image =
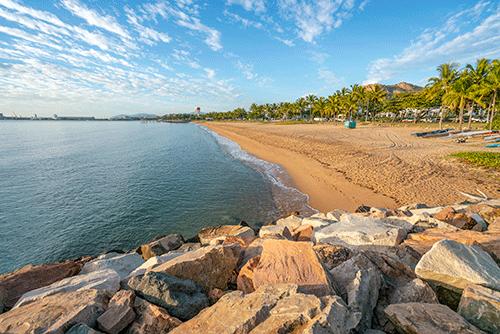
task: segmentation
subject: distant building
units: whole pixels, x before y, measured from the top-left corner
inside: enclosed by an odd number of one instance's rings
[[[3,119],[4,118],[3,113],[0,113],[0,119]]]

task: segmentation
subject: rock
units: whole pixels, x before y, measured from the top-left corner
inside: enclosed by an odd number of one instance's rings
[[[358,207],[355,211],[355,213],[361,213],[370,212],[371,208],[372,207],[362,205]]]
[[[422,279],[455,291],[461,293],[467,284],[477,284],[496,289],[500,289],[500,269],[488,253],[476,246],[465,245],[456,241],[448,240],[442,240],[434,244],[430,251],[423,255],[415,270],[416,274]]]
[[[182,320],[187,320],[193,317],[197,314],[204,308],[208,306],[208,299],[205,293],[205,290],[202,285],[196,283],[191,280],[178,278],[161,272],[149,272],[144,275],[136,276],[131,278],[128,283],[129,287],[134,290],[137,295],[158,306],[165,308],[167,312],[173,316]]]
[[[88,326],[83,323],[78,323],[70,328],[66,333],[67,334],[102,334],[102,332],[97,331]]]
[[[186,243],[182,245],[177,251],[181,252],[185,252],[197,250],[201,248],[201,244],[199,243]]]
[[[259,236],[260,238],[264,238],[270,236],[281,236],[287,239],[291,240],[292,238],[290,231],[287,226],[275,225],[268,225],[262,227],[259,232]]]
[[[149,259],[133,271],[126,277],[122,280],[125,281],[125,282],[132,277],[145,274],[146,273],[148,269],[153,268],[161,264],[165,263],[182,255],[186,252],[174,251],[160,256],[156,256]]]
[[[479,204],[471,206],[466,209],[477,214],[483,219],[485,220],[487,224],[491,224],[496,218],[500,217],[500,208],[491,206],[490,205],[480,204]]]
[[[170,332],[172,334],[189,333],[193,334],[200,333],[216,333],[220,334],[239,333],[243,334],[250,333],[289,333],[301,326],[300,333],[346,333],[356,325],[356,318],[349,310],[343,301],[338,296],[327,296],[320,299],[312,295],[305,295],[298,292],[299,288],[296,284],[279,284],[262,287],[253,293],[245,294],[239,290],[225,295],[213,306],[204,310],[190,321],[184,323]]]
[[[112,297],[109,303],[109,307],[116,306],[126,306],[133,307],[135,300],[136,297],[134,292],[129,290],[120,290]]]
[[[303,225],[296,227],[291,230],[291,239],[294,241],[311,241],[311,237],[313,232],[314,232],[314,227],[313,227],[309,225]]]
[[[500,232],[500,217],[498,218],[496,218],[488,227],[488,232]]]
[[[468,321],[480,329],[489,333],[500,333],[500,292],[478,285],[470,284],[472,285],[467,285],[463,292],[458,308],[458,313],[464,317]]]
[[[385,310],[386,315],[401,333],[416,334],[447,334],[451,333],[470,334],[479,334],[483,332],[467,322],[463,317],[446,306],[438,304],[416,303],[390,304]]]
[[[346,261],[352,257],[355,252],[348,248],[340,245],[324,243],[319,243],[312,247],[318,256],[321,262],[325,265],[328,270],[330,270]]]
[[[215,288],[208,292],[208,297],[210,305],[212,305],[216,303],[224,294],[222,290]]]
[[[195,251],[189,252],[165,263],[151,269],[151,271],[160,272],[185,279],[189,279],[201,284],[209,291],[214,288],[218,288],[224,291],[228,289],[228,282],[230,282],[233,276],[233,272],[236,268],[241,251],[241,246],[238,244],[224,246],[220,245],[214,246],[208,246]]]
[[[160,307],[143,300],[140,305],[135,308],[137,315],[134,322],[124,331],[124,334],[149,334],[166,333],[183,323],[180,320],[174,317],[170,316],[166,310]]]
[[[107,290],[112,296],[120,289],[120,279],[118,275],[114,270],[108,269],[82,275],[79,275],[64,279],[45,287],[30,291],[22,295],[14,307],[15,308],[22,306],[58,293],[91,289]]]
[[[117,334],[127,327],[135,318],[135,313],[130,306],[122,305],[113,305],[115,306],[110,306],[108,310],[97,319],[99,329],[107,333],[112,334]]]
[[[412,204],[408,205],[398,208],[399,211],[406,211],[418,209],[428,208],[429,207],[425,204],[421,203],[414,203],[416,204]]]
[[[59,263],[47,264],[36,266],[27,266],[13,272],[6,274],[0,276],[0,288],[2,288],[9,292],[4,306],[9,309],[13,307],[19,298],[26,292],[50,285],[65,278],[77,275],[81,269],[81,262],[73,260]]]
[[[448,206],[441,211],[435,214],[433,218],[443,221],[447,223],[455,226],[461,229],[469,230],[473,228],[477,223],[475,220],[463,213],[457,213],[453,208]]]
[[[414,270],[416,266],[421,258],[421,254],[410,247],[401,243],[400,245],[394,247],[388,246],[368,245],[355,247],[357,251],[369,251],[384,254],[392,258],[397,261],[402,262],[413,270]]]
[[[64,333],[74,325],[81,322],[91,327],[95,327],[97,318],[106,310],[110,297],[108,291],[91,289],[89,290],[76,291],[56,294],[13,309],[5,313],[0,315],[0,333]]]
[[[376,218],[369,218],[352,215],[344,215],[339,223],[332,224],[324,228],[318,230],[313,233],[312,240],[316,243],[322,242],[339,244],[348,247],[370,244],[380,245],[395,246],[402,242],[406,237],[406,233],[404,229],[394,226],[386,224],[381,220]]]
[[[244,249],[240,256],[237,266],[238,269],[241,269],[249,260],[258,256],[262,253],[263,248],[263,244],[266,239],[258,238],[252,242],[246,249]]]
[[[229,236],[226,236],[223,241],[222,245],[231,245],[236,243],[240,245],[243,252],[254,240],[256,240],[256,237],[252,236],[252,237]]]
[[[4,312],[3,311],[7,302],[7,293],[1,286],[0,289],[0,314]]]
[[[397,287],[390,297],[389,304],[407,303],[416,301],[422,303],[439,303],[436,293],[432,289],[428,284],[417,278],[416,278],[408,283]]]
[[[254,276],[254,269],[258,266],[260,259],[260,255],[249,260],[241,269],[238,275],[237,280],[237,289],[245,292],[246,293],[250,293],[255,291],[255,287],[253,282]]]
[[[170,251],[175,250],[182,246],[184,242],[184,238],[179,234],[168,234],[170,235],[157,237],[151,242],[143,245],[135,251],[137,251],[145,261],[153,257],[162,255]]]
[[[315,295],[319,297],[332,294],[329,281],[327,275],[311,245],[303,242],[295,242],[284,240],[266,240],[263,245],[263,251],[260,257],[259,263],[253,271],[253,284],[256,290],[261,286],[288,283],[296,283],[304,292]]]
[[[324,218],[316,217],[307,217],[309,218],[304,218],[302,222],[302,225],[309,225],[315,228],[322,228],[338,222],[337,220],[332,220]]]
[[[371,268],[367,270],[359,270],[356,274],[355,278],[348,284],[348,305],[351,310],[361,313],[361,318],[358,324],[355,328],[357,332],[362,333],[364,332],[372,326],[372,321],[373,311],[377,303],[378,298],[383,279],[378,270]]]
[[[284,218],[281,218],[276,221],[276,225],[281,226],[293,227],[297,227],[301,225],[304,218],[303,216],[297,215],[293,215],[293,214],[289,216]]]
[[[344,210],[338,209],[334,209],[336,210],[331,211],[326,214],[327,219],[333,220],[340,221],[341,216],[344,214],[348,214],[349,212]]]
[[[198,236],[202,245],[209,245],[211,240],[223,236],[229,236],[254,237],[256,233],[250,227],[246,226],[239,224],[241,225],[223,225],[215,227],[210,227],[204,228],[200,233],[199,231]]]
[[[140,266],[145,262],[138,253],[121,254],[113,253],[109,253],[102,256],[100,256],[96,259],[90,262],[86,263],[82,269],[80,274],[86,274],[106,269],[111,269],[115,271],[119,274],[121,280],[123,279]]]
[[[465,244],[478,246],[490,254],[495,260],[500,258],[500,232],[491,231],[485,232],[480,232],[464,230],[446,229],[430,229],[420,233],[413,233],[409,234],[407,239],[401,244],[410,247],[422,254],[422,255],[429,251],[436,242],[446,239],[456,241]]]

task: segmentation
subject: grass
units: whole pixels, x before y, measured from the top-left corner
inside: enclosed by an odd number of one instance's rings
[[[500,153],[492,152],[458,152],[450,155],[452,158],[457,158],[463,162],[469,164],[485,168],[489,168],[493,169],[500,170]]]

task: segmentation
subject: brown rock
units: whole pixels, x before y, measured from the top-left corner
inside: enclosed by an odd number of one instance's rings
[[[7,298],[7,293],[1,286],[0,288],[0,314],[3,313],[5,302],[6,304]]]
[[[242,251],[246,249],[256,238],[257,237],[249,237],[231,236],[227,236],[222,243],[222,245],[230,245],[236,243],[238,243],[241,247]]]
[[[441,240],[446,239],[455,241],[469,245],[475,245],[481,248],[490,254],[498,264],[500,257],[500,231],[496,232],[497,231],[478,232],[474,231],[446,229],[430,229],[420,233],[412,233],[408,235],[408,238],[401,244],[404,245],[409,246],[423,255],[430,250],[435,243]]]
[[[3,288],[8,294],[5,307],[9,309],[12,308],[19,298],[26,292],[50,285],[65,278],[77,275],[80,271],[84,263],[92,259],[89,257],[81,260],[69,260],[64,262],[34,266],[26,266],[11,273],[5,274],[0,276],[0,288]]]
[[[439,303],[436,293],[432,289],[427,283],[417,278],[416,278],[408,283],[397,287],[390,297],[389,304],[407,303],[411,302],[430,303]]]
[[[225,246],[220,245],[214,246],[208,246],[195,251],[189,252],[158,266],[151,269],[151,271],[160,272],[180,278],[184,279],[188,279],[201,284],[205,287],[206,291],[210,291],[214,288],[218,288],[224,291],[228,289],[228,284],[231,280],[241,252],[241,248],[239,244],[234,244]]]
[[[500,217],[500,208],[498,208],[483,204],[476,204],[478,205],[469,206],[468,209],[469,210],[480,215],[487,223],[491,224],[495,219]]]
[[[306,224],[307,225],[302,225],[294,228],[290,231],[291,233],[291,239],[294,241],[311,241],[311,236],[314,231],[314,227]]]
[[[335,244],[321,243],[317,243],[313,248],[318,256],[321,262],[326,265],[327,269],[330,270],[351,258],[355,253],[350,249],[344,246]]]
[[[493,220],[488,227],[488,232],[500,232],[500,217],[498,217]]]
[[[262,253],[263,248],[263,244],[266,239],[258,238],[257,238],[245,249],[243,251],[240,256],[237,267],[238,267],[239,271],[249,260],[258,256]]]
[[[212,305],[216,303],[224,294],[222,290],[215,288],[208,292],[208,297],[210,305]]]
[[[258,266],[253,271],[253,284],[256,289],[262,286],[268,285],[288,283],[297,283],[306,293],[313,294],[319,297],[332,294],[327,275],[311,245],[307,243],[282,240],[266,240],[263,245],[263,249]]]
[[[256,290],[253,283],[253,273],[254,269],[258,266],[260,259],[260,255],[249,260],[242,269],[241,269],[237,278],[237,286],[238,290],[244,291],[246,293],[250,293]]]
[[[468,322],[460,315],[444,305],[423,303],[405,303],[390,305],[384,310],[390,320],[401,333],[422,334],[447,334],[451,333],[470,334],[481,334],[482,332]]]
[[[109,307],[114,306],[127,306],[132,307],[134,304],[136,296],[134,292],[130,290],[120,290],[113,296],[109,303]]]
[[[166,236],[158,236],[151,242],[143,245],[138,248],[135,252],[139,253],[144,260],[147,260],[153,257],[162,255],[170,251],[175,250],[182,246],[184,242],[182,235],[178,234],[170,234]]]
[[[451,207],[446,207],[441,211],[436,214],[433,218],[440,220],[457,227],[461,229],[468,230],[472,229],[477,223],[474,219],[470,217],[463,213],[458,213]]]
[[[240,224],[238,225],[223,225],[215,227],[208,227],[201,230],[198,234],[198,236],[202,245],[209,245],[211,240],[224,236],[232,236],[237,235],[235,236],[250,237],[255,236],[255,232],[246,224]]]
[[[97,318],[105,312],[110,298],[109,294],[103,290],[84,290],[80,291],[56,294],[15,309],[0,315],[0,333],[44,333],[48,331],[50,326],[50,332],[55,333],[63,333],[76,323],[81,322],[91,327],[95,327]]]
[[[133,310],[130,306],[122,306],[112,306],[103,314],[97,319],[98,325],[100,330],[104,331],[110,334],[117,334],[128,326],[135,318],[135,314]]]
[[[124,334],[149,334],[166,333],[183,323],[180,320],[174,317],[170,316],[166,310],[160,307],[143,300],[140,303],[135,309],[137,315],[135,321],[125,330]]]

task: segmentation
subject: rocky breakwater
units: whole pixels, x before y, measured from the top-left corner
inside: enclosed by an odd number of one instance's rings
[[[0,277],[0,333],[218,333],[380,333],[500,333],[500,200],[483,200],[430,208],[420,203],[393,210],[361,206],[354,214],[340,210],[303,217],[297,212],[260,228],[253,228],[245,223],[206,228],[189,241],[176,234],[160,236],[130,253],[109,252],[98,257],[34,267],[30,266]]]

